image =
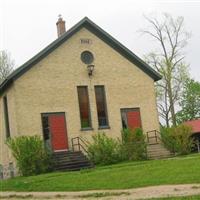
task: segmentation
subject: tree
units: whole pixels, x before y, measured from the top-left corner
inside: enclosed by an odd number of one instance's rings
[[[14,66],[14,60],[12,60],[10,55],[7,51],[3,50],[1,51],[0,52],[0,84],[4,81],[13,70]]]
[[[185,31],[184,24],[184,17],[179,17],[175,19],[168,14],[162,14],[162,20],[159,21],[156,17],[145,17],[150,26],[147,30],[142,30],[142,32],[148,35],[155,40],[155,45],[157,49],[145,56],[146,62],[159,72],[163,76],[162,80],[156,83],[157,88],[157,92],[158,108],[160,117],[164,119],[167,126],[169,127],[171,122],[175,127],[176,123],[176,115],[175,106],[178,102],[179,97],[182,86],[185,81],[188,77],[188,66],[184,60],[184,53],[183,51],[190,37],[189,33]]]
[[[188,79],[185,83],[183,89],[180,102],[179,105],[181,108],[181,109],[177,114],[177,123],[182,123],[182,122],[198,118],[200,118],[200,82],[198,82],[192,79]]]

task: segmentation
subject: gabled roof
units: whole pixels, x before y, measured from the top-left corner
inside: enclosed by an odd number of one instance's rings
[[[200,133],[200,119],[196,119],[198,120],[193,120],[184,122],[184,124],[188,125],[192,127],[192,133]]]
[[[154,70],[147,64],[127,48],[102,29],[89,19],[89,18],[85,17],[61,36],[54,41],[40,52],[14,71],[0,86],[0,94],[4,92],[7,87],[15,80],[17,79],[42,59],[67,40],[74,34],[79,31],[83,27],[87,29],[98,37],[126,58],[133,63],[152,78],[154,81],[158,81],[162,78],[161,75]]]

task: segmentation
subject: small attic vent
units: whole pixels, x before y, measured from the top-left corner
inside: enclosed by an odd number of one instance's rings
[[[83,38],[84,39],[80,39],[80,43],[83,44],[91,44],[92,43],[91,39]]]

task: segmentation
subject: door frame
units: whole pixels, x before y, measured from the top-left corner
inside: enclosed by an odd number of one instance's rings
[[[122,111],[126,111],[124,112],[131,111],[139,111],[140,114],[141,128],[143,131],[142,119],[141,115],[141,111],[140,107],[131,107],[127,108],[120,108],[121,123],[121,125],[123,130],[122,116]]]
[[[50,147],[52,152],[57,152],[68,151],[69,149],[69,141],[67,128],[66,117],[66,113],[64,112],[44,112],[46,113],[41,113],[41,123],[43,118],[44,117],[46,116],[47,117],[51,115],[63,115],[64,117],[64,122],[65,130],[67,141],[66,140],[67,145],[67,149],[59,150],[54,150],[52,147],[52,134],[50,126],[50,124],[48,124],[49,126],[49,134],[51,147]],[[42,123],[42,127],[43,139],[45,145],[45,142],[43,130],[43,125]],[[49,118],[48,121],[49,123]]]

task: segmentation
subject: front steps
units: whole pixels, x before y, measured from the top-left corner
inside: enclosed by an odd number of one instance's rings
[[[64,152],[57,152],[53,154],[53,156],[54,170],[63,171],[77,171],[83,169],[91,168],[94,167],[94,166],[82,152],[80,151],[73,152],[73,151],[66,151]]]
[[[160,159],[169,158],[174,156],[174,154],[170,152],[170,151],[165,148],[160,137],[160,133],[157,130],[147,131],[147,155],[148,159]]]
[[[174,156],[174,154],[172,153],[164,147],[162,143],[156,143],[152,144],[148,144],[147,147],[147,155],[148,159],[160,159],[169,158]]]

